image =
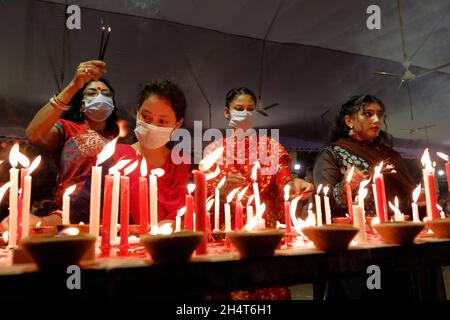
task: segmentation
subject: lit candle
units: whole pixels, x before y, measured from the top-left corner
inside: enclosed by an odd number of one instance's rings
[[[9,161],[12,167],[10,170],[10,183],[9,206],[9,241],[8,245],[13,248],[17,246],[17,238],[18,200],[18,189],[19,183],[18,179],[19,171],[16,167],[18,163],[18,158],[19,146],[17,143],[11,148],[9,156]]]
[[[111,219],[112,199],[113,179],[113,175],[106,175],[105,178],[104,192],[103,205],[102,226],[101,237],[101,250],[110,250],[110,244],[111,234],[110,236],[111,228]],[[63,225],[65,220],[69,221],[69,213],[64,213],[63,209]],[[70,207],[70,199],[71,198],[67,197],[68,203]],[[117,225],[117,221],[115,224]],[[67,218],[64,217],[67,216]]]
[[[214,212],[214,231],[219,231],[220,229],[220,189],[223,185],[225,182],[226,177],[223,177],[220,181],[215,189],[215,195]]]
[[[246,209],[246,217],[247,215],[246,223],[248,223],[250,219],[254,218],[253,217],[253,206],[251,204],[254,198],[254,195],[251,195],[248,199]]]
[[[290,234],[292,231],[291,225],[290,210],[290,205],[291,205],[289,201],[290,194],[290,190],[291,186],[288,184],[284,186],[284,207],[285,229],[286,235],[290,235]]]
[[[139,185],[139,206],[140,228],[140,235],[146,234],[149,230],[149,198],[148,191],[147,170],[147,163],[144,157],[141,162],[140,170]]]
[[[241,200],[245,194],[249,187],[249,185],[248,185],[238,194],[237,199],[235,205],[235,230],[241,230],[243,226],[243,207],[241,201]]]
[[[441,219],[445,219],[446,217],[445,212],[444,212],[442,207],[441,206],[437,204],[436,206],[439,212],[440,216]]]
[[[322,212],[321,203],[320,192],[322,188],[322,184],[320,184],[316,192],[315,197],[316,212],[317,218],[317,224],[318,226],[322,226]]]
[[[346,193],[347,203],[348,209],[348,213],[350,217],[350,218],[352,222],[353,216],[353,211],[352,213],[353,204],[352,189],[350,184],[354,171],[355,167],[353,165],[352,168],[350,170],[348,175],[347,175],[345,187]]]
[[[260,200],[259,187],[257,181],[257,172],[259,168],[260,170],[260,164],[257,160],[253,165],[251,177],[253,182],[253,191],[255,204],[255,208],[256,212],[258,212],[260,205]]]
[[[358,194],[356,204],[353,205],[353,225],[359,229],[355,239],[358,243],[362,243],[366,242],[365,220],[365,216],[364,201],[366,196],[368,192],[366,186],[369,184],[370,180],[362,180],[359,187]]]
[[[388,217],[387,213],[385,209],[386,207],[384,203],[384,200],[385,196],[383,197],[384,192],[383,191],[384,189],[383,184],[384,179],[382,177],[381,171],[383,166],[383,162],[382,162],[377,166],[375,167],[374,172],[374,183],[375,187],[373,187],[375,191],[374,192],[375,203],[376,209],[380,223],[387,221]]]
[[[196,251],[197,254],[207,254],[207,244],[206,221],[206,198],[207,193],[206,182],[206,177],[204,173],[198,170],[194,170],[195,196],[195,208],[194,206],[195,214],[195,231],[204,231],[204,239]]]
[[[176,222],[176,228],[175,232],[178,232],[182,230],[181,225],[181,220],[183,215],[184,215],[186,211],[186,207],[185,206],[183,207],[177,211]]]
[[[120,232],[120,249],[123,253],[128,251],[128,245],[129,225],[129,221],[130,195],[130,180],[128,175],[135,170],[138,166],[138,161],[136,161],[124,169],[124,175],[121,177],[120,188],[121,195],[120,200],[120,223],[121,227]]]
[[[329,189],[329,187],[327,186],[323,188],[324,198],[324,202],[325,214],[326,224],[331,224],[332,222],[331,215],[331,211],[329,197],[327,196]]]
[[[411,203],[412,208],[413,222],[420,222],[418,206],[417,202],[420,195],[421,189],[421,184],[419,184],[415,189],[413,192],[413,197],[412,195],[413,201],[412,205]]]
[[[207,254],[207,247],[208,235],[206,231],[206,205],[207,191],[206,184],[207,178],[204,172],[207,172],[217,161],[221,157],[223,153],[223,147],[220,147],[199,162],[199,170],[196,170],[192,173],[194,174],[195,192],[195,204],[194,209],[196,214],[195,219],[196,231],[204,231],[204,237],[203,241],[197,249],[196,252],[198,254]],[[215,175],[220,173],[220,169],[216,168],[215,173],[209,175],[208,179],[212,179]]]
[[[91,178],[90,208],[90,214],[89,233],[97,238],[99,235],[100,211],[101,192],[102,174],[102,169],[101,164],[113,155],[115,148],[117,138],[113,139],[113,140],[106,144],[102,151],[98,154],[96,164],[92,167]]]
[[[446,154],[439,152],[437,152],[437,155],[446,161],[445,167],[446,171],[447,180],[448,186],[448,190],[450,194],[450,167],[449,156]]]
[[[396,204],[392,204],[390,201],[388,202],[389,206],[394,213],[394,221],[404,221],[404,216],[401,212],[399,208],[399,201],[397,196],[396,195],[394,202]]]
[[[436,195],[436,191],[434,175],[434,168],[432,165],[428,150],[428,147],[424,152],[421,161],[424,168],[423,171],[423,177],[425,189],[426,202],[427,210],[427,215],[428,221],[439,218],[439,214],[436,206],[437,202]]]
[[[24,178],[23,190],[22,207],[22,216],[21,233],[21,237],[27,237],[29,234],[30,206],[31,208],[31,197],[32,179],[31,174],[39,165],[41,161],[41,156],[37,156],[25,172],[26,174]]]
[[[164,169],[159,168],[151,170],[151,173],[149,177],[149,183],[150,205],[150,222],[151,226],[155,226],[158,225],[158,196],[157,198],[158,191],[157,182],[157,178],[162,177],[165,173]]]
[[[307,220],[309,220],[310,221],[312,226],[316,226],[317,224],[316,217],[312,209],[313,205],[313,204],[311,201],[308,206],[308,215]]]
[[[185,197],[185,205],[186,209],[185,220],[184,226],[185,230],[194,230],[193,213],[194,215],[194,197],[193,199],[192,193],[195,189],[195,184],[188,184],[187,188],[188,192],[188,193]]]
[[[66,189],[63,196],[62,219],[62,224],[70,224],[70,195],[72,194],[76,187],[76,185],[72,185]],[[106,189],[106,184],[105,187]]]
[[[109,235],[112,242],[117,242],[117,233],[118,235],[117,227],[119,219],[119,209],[120,187],[120,179],[121,177],[120,170],[124,168],[131,160],[121,160],[115,165],[109,169],[109,175],[112,175],[112,187],[111,206],[110,221],[108,225],[110,229]]]
[[[239,188],[235,188],[229,193],[226,199],[226,202],[224,206],[225,210],[225,232],[228,232],[232,230],[231,225],[231,216],[230,203],[236,194],[238,192]]]

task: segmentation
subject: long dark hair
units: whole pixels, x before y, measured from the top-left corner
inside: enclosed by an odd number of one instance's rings
[[[227,92],[229,93],[226,94],[225,103],[225,107],[229,109],[230,108],[230,104],[234,99],[236,96],[245,95],[250,95],[256,103],[257,101],[256,95],[249,89],[245,87],[237,87],[239,88],[234,88]]]
[[[117,124],[118,119],[117,108],[116,106],[114,90],[111,84],[107,79],[103,78],[99,78],[98,80],[91,79],[74,95],[70,103],[71,107],[62,116],[63,119],[69,120],[78,123],[84,122],[84,114],[81,110],[82,103],[83,97],[83,93],[86,88],[91,82],[95,81],[99,81],[103,83],[108,87],[112,94],[113,104],[114,102],[114,108],[111,114],[106,121],[106,129],[111,135],[117,136],[119,132],[119,128]]]
[[[345,120],[346,115],[353,116],[359,111],[366,106],[371,103],[377,103],[382,109],[385,113],[385,105],[380,99],[375,96],[368,94],[364,94],[362,95],[357,95],[353,96],[346,102],[341,106],[340,112],[337,118],[333,129],[330,136],[330,142],[334,142],[341,138],[349,137],[350,128],[346,125]],[[375,143],[380,144],[384,144],[392,146],[393,142],[392,136],[384,130],[381,130],[378,136],[374,141]],[[385,128],[387,128],[385,117],[383,121]]]

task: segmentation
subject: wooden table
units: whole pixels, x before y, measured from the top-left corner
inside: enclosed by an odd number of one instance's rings
[[[378,265],[383,272],[420,270],[424,268],[450,265],[450,240],[428,239],[421,239],[415,245],[403,246],[378,244],[353,247],[346,251],[335,253],[326,253],[310,248],[297,248],[276,251],[276,256],[258,259],[240,260],[237,253],[219,254],[193,257],[193,262],[184,264],[153,265],[149,260],[132,258],[115,258],[101,259],[81,270],[81,290],[67,290],[66,281],[69,276],[64,270],[59,272],[34,272],[33,264],[0,267],[0,298],[25,299],[45,296],[46,299],[66,297],[71,298],[117,300],[122,298],[131,299],[152,299],[201,297],[206,293],[222,293],[238,289],[250,289],[308,283],[346,277],[366,275],[367,266]]]

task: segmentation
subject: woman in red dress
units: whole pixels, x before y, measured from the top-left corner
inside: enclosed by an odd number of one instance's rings
[[[186,100],[182,91],[173,83],[169,81],[155,81],[145,85],[140,95],[137,113],[135,133],[138,141],[132,145],[118,144],[114,158],[117,162],[119,159],[146,160],[148,172],[156,168],[162,168],[166,172],[163,176],[158,178],[158,221],[167,220],[175,220],[178,209],[183,206],[189,177],[190,164],[175,164],[171,156],[171,150],[168,144],[173,132],[183,124],[186,107]],[[140,175],[139,170],[135,170],[129,175],[131,192],[130,211],[132,223],[136,224],[140,223],[139,214],[139,199],[138,184]]]
[[[104,145],[118,134],[117,117],[117,109],[114,102],[114,91],[109,82],[101,77],[106,71],[104,61],[93,60],[80,63],[72,80],[61,92],[50,99],[48,103],[38,111],[26,129],[27,138],[35,145],[42,147],[54,153],[58,168],[57,184],[55,194],[56,207],[61,209],[62,197],[68,187],[75,184],[77,187],[72,195],[71,222],[87,221],[89,214],[89,194],[85,195],[86,183],[90,180],[91,168],[95,163],[97,154],[103,149]],[[44,225],[55,225],[61,223],[61,217],[57,214],[52,214],[42,217],[30,215],[30,225],[34,225],[40,221]],[[8,228],[8,217],[2,221],[1,228]]]

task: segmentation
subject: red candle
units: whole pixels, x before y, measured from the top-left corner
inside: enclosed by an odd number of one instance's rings
[[[352,192],[351,185],[348,183],[346,183],[345,186],[347,200],[348,212],[350,219],[350,220],[353,224],[353,205]]]
[[[120,251],[125,252],[128,250],[128,243],[129,221],[129,177],[125,176],[121,176],[120,189],[121,194],[120,203],[120,222],[121,226],[120,233]]]
[[[377,209],[379,216],[379,222],[386,222],[387,218],[384,211],[383,197],[382,195],[383,191],[382,184],[382,180],[380,176],[379,176],[375,178],[375,182],[376,194],[375,205],[377,206],[378,210]]]
[[[445,166],[446,170],[447,179],[448,185],[448,190],[450,194],[450,162],[447,162]]]
[[[284,204],[285,221],[286,229],[286,234],[290,234],[292,231],[291,223],[290,210],[290,203],[289,201],[285,201]]]
[[[240,230],[242,229],[243,225],[243,207],[241,201],[237,200],[235,204],[235,230],[239,231]]]
[[[204,173],[195,169],[194,173],[195,193],[195,202],[196,224],[196,231],[204,231],[204,239],[203,241],[196,251],[197,254],[207,254],[207,244],[206,221],[206,200],[207,196],[206,185],[206,178]]]
[[[27,174],[27,169],[23,168],[20,171],[20,189],[21,191],[19,195],[18,205],[18,209],[17,226],[18,226],[17,233],[17,241],[20,241],[22,233],[22,212],[23,204],[24,184],[24,179]]]
[[[383,211],[386,221],[388,220],[388,206],[386,194],[384,179],[384,175],[382,174],[380,174],[381,180],[381,187],[383,206]]]
[[[101,250],[110,250],[110,233],[111,217],[112,199],[113,175],[106,175],[105,178],[104,192],[103,207],[103,212],[101,238],[102,236],[101,243]]]
[[[440,218],[438,209],[437,208],[436,188],[434,175],[431,173],[427,174],[427,178],[429,189],[430,203],[432,220]]]
[[[148,182],[146,177],[144,176],[139,178],[139,205],[140,227],[140,234],[142,235],[147,233],[149,229],[149,206],[148,199],[149,201],[148,188]]]
[[[184,224],[184,229],[187,230],[193,230],[193,221],[194,203],[194,199],[192,195],[188,194],[187,194],[185,198],[185,204],[186,208]]]

